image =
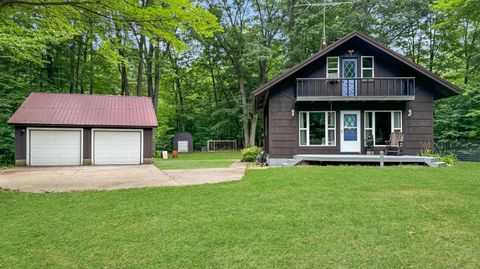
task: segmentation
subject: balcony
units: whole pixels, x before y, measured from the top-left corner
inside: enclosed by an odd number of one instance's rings
[[[298,78],[296,91],[297,101],[406,101],[415,100],[415,77],[376,77],[374,78]]]

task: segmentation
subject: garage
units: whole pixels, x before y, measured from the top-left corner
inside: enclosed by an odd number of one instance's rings
[[[93,129],[93,152],[94,150],[93,164],[97,165],[116,164],[140,164],[142,161],[142,130],[97,130]]]
[[[29,165],[34,166],[66,165],[81,165],[82,158],[81,154],[82,144],[82,130],[69,130],[35,129],[29,129],[29,143],[28,147],[29,155]]]
[[[15,161],[17,166],[62,166],[85,165],[137,165],[153,162],[154,145],[153,141],[154,129],[158,125],[156,115],[151,98],[134,96],[120,96],[85,94],[39,93],[32,93],[21,105],[7,122],[15,127]]]

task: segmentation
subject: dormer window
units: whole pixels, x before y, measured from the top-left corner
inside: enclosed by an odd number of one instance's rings
[[[374,57],[372,56],[362,56],[361,59],[361,74],[363,78],[373,78],[374,76]]]
[[[329,78],[339,78],[339,57],[327,57],[327,72],[326,77]]]

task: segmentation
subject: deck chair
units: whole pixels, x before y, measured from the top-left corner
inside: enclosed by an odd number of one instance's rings
[[[390,134],[390,138],[388,141],[384,141],[386,142],[386,149],[385,154],[388,155],[400,155],[401,150],[403,146],[404,140],[404,134],[401,132],[393,132]]]

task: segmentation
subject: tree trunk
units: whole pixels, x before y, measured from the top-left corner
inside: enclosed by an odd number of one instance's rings
[[[147,52],[146,62],[147,70],[147,88],[148,96],[153,97],[153,90],[154,92],[153,85],[153,60],[154,50],[155,50],[151,40],[150,39],[149,49],[145,52]]]
[[[288,32],[290,37],[289,40],[290,46],[291,56],[289,57],[290,63],[296,63],[297,61],[296,49],[295,48],[297,43],[297,39],[298,38],[291,36],[295,34],[295,0],[288,0],[288,6],[287,4],[288,10]]]
[[[92,94],[93,94],[94,90],[94,72],[93,55],[94,51],[93,46],[93,37],[90,42],[90,61],[89,65],[90,69],[89,74],[89,93]]]
[[[75,65],[75,53],[76,43],[74,38],[70,47],[70,63],[69,68],[70,66],[69,75],[69,92],[72,93],[73,93],[74,89],[74,85]]]
[[[240,69],[238,80],[239,78],[239,84],[242,102],[242,115],[244,139],[244,146],[246,147],[250,147],[249,131],[248,118],[248,107],[246,94],[245,87],[245,80],[243,76],[243,73]]]
[[[80,61],[82,50],[83,37],[79,35],[78,40],[78,47],[76,64],[75,77],[75,84],[74,89],[75,93],[78,93],[78,88],[80,80],[79,78],[80,62]]]
[[[157,113],[158,103],[158,99],[160,83],[160,70],[161,66],[160,59],[160,48],[158,40],[157,43],[157,47],[154,54],[155,60],[154,79],[154,85],[152,97],[153,106],[154,106],[155,113]]]
[[[129,94],[128,74],[127,69],[125,62],[122,61],[121,66],[121,95],[123,95],[128,96]],[[123,55],[121,54],[121,56],[125,56]]]
[[[80,90],[83,95],[85,91],[85,81],[87,57],[88,48],[87,45],[89,43],[89,39],[87,34],[85,37],[85,40],[83,48],[83,63],[84,63],[82,67],[81,75]]]
[[[252,118],[250,130],[249,145],[249,147],[251,147],[255,146],[256,130],[257,129],[258,115],[259,114],[255,113],[254,114]]]
[[[89,51],[90,49],[89,56],[89,93],[92,94],[93,94],[94,88],[93,83],[94,85],[94,71],[93,56],[94,52],[93,43],[94,36],[93,31],[93,26],[91,21],[89,19],[90,31],[90,38]]]
[[[140,34],[140,39],[138,47],[139,51],[139,59],[137,77],[137,88],[136,90],[137,96],[142,96],[143,72],[144,63],[144,59],[143,55],[144,53],[143,51],[143,47],[145,42],[145,38],[144,36]]]

